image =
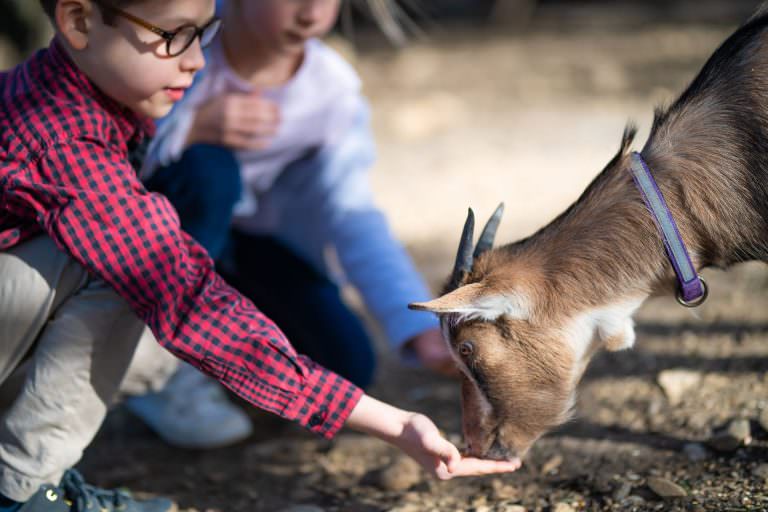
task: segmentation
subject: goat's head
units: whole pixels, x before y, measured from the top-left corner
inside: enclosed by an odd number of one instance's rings
[[[502,211],[501,205],[485,228],[474,251],[472,245],[474,218],[471,209],[465,225],[454,271],[444,295],[430,302],[411,304],[411,308],[435,313],[440,316],[444,334],[462,375],[463,430],[469,453],[475,456],[500,459],[522,458],[535,440],[548,430],[566,421],[570,416],[574,401],[576,385],[595,350],[601,346],[613,350],[631,346],[634,341],[634,330],[630,315],[641,301],[631,301],[619,306],[597,308],[574,305],[549,282],[546,267],[511,246],[491,250]]]

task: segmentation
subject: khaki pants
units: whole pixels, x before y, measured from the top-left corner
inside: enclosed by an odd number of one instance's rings
[[[16,501],[26,501],[43,483],[58,484],[64,472],[77,463],[97,432],[111,403],[120,390],[132,394],[139,394],[160,389],[175,369],[176,363],[154,340],[150,332],[115,292],[103,282],[91,276],[77,263],[58,249],[49,237],[40,236],[0,254],[0,382],[5,393],[13,392],[12,401],[0,417],[0,493]],[[141,339],[152,338],[137,349]]]

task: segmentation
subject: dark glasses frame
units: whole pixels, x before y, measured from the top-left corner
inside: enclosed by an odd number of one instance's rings
[[[218,17],[214,17],[208,22],[204,26],[200,27],[192,23],[184,24],[171,31],[166,30],[121,9],[111,5],[103,0],[94,0],[94,2],[102,8],[148,30],[162,37],[166,42],[166,52],[169,57],[175,57],[185,52],[193,43],[198,37],[201,42],[201,46],[204,48],[210,44],[221,27],[222,20]],[[182,48],[172,51],[172,44],[180,34],[184,33],[185,30],[190,35],[188,40],[184,44]],[[189,31],[194,28],[194,36]]]

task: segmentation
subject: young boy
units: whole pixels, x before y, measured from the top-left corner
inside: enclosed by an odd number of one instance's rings
[[[0,510],[165,512],[175,508],[168,500],[135,501],[121,491],[104,491],[88,485],[71,468],[91,441],[125,375],[133,352],[147,324],[160,344],[180,358],[221,381],[228,388],[255,405],[296,421],[322,436],[333,437],[344,424],[392,442],[438,478],[515,470],[520,461],[500,462],[463,458],[427,417],[391,407],[368,396],[344,379],[296,353],[278,328],[216,274],[207,253],[180,229],[173,208],[162,196],[146,193],[134,170],[149,130],[149,119],[164,116],[182,95],[204,63],[202,48],[218,31],[213,0],[42,0],[56,26],[56,36],[50,47],[0,77],[0,327],[3,343],[0,353],[0,376],[3,381],[26,359],[27,377],[20,395],[0,424]]]
[[[375,205],[368,173],[375,160],[375,144],[369,121],[369,110],[357,72],[336,52],[320,40],[337,22],[341,0],[307,0],[299,2],[280,0],[226,0],[220,10],[226,30],[206,52],[206,67],[184,99],[164,118],[150,148],[142,174],[148,189],[164,194],[177,210],[183,230],[193,236],[219,264],[225,279],[255,303],[288,336],[296,350],[365,389],[374,378],[375,350],[361,321],[342,300],[335,275],[342,269],[345,279],[357,289],[383,330],[395,353],[417,361],[430,368],[456,367],[434,317],[409,311],[406,304],[429,299],[429,291],[401,245],[393,236],[383,213]],[[247,415],[229,402],[219,386],[184,364],[161,392],[131,398],[126,405],[169,443],[190,448],[211,448],[236,442],[248,436],[252,428]],[[333,249],[339,268],[331,271],[328,264],[328,250]]]

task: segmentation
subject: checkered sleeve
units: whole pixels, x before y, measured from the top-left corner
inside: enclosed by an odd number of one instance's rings
[[[221,381],[225,386],[254,405],[300,423],[314,432],[329,438],[339,430],[363,393],[346,380],[296,353],[281,331],[249,301],[228,285],[215,273],[213,263],[203,248],[180,229],[178,218],[170,203],[161,195],[148,193],[140,183],[122,152],[99,141],[80,140],[50,147],[37,165],[35,173],[20,173],[11,180],[5,194],[8,208],[29,216],[31,209],[41,226],[59,246],[93,274],[110,284],[151,328],[159,342],[175,355]]]

